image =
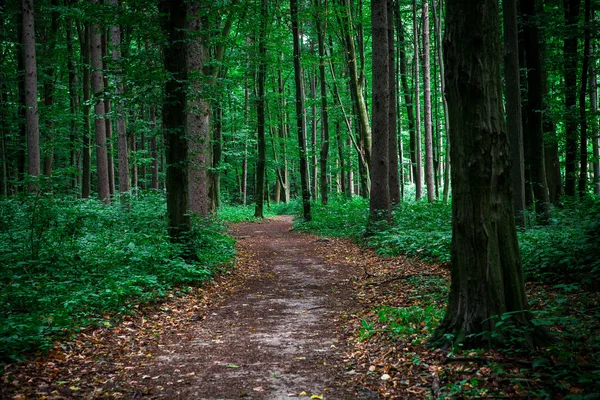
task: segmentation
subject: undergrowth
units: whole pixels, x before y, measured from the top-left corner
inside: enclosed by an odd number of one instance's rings
[[[224,226],[215,220],[195,221],[190,239],[198,261],[190,262],[182,257],[183,251],[168,240],[165,201],[163,193],[144,192],[130,199],[130,206],[126,209],[119,206],[105,206],[94,200],[77,200],[49,195],[4,199],[0,204],[0,265],[0,362],[19,359],[29,351],[49,348],[56,336],[93,324],[111,325],[110,316],[131,312],[137,304],[156,301],[173,287],[205,281],[212,277],[216,269],[228,263],[233,255],[233,239],[225,234]]]

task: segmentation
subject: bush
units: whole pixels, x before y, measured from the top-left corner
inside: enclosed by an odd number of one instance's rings
[[[0,361],[20,358],[26,352],[51,346],[51,340],[57,335],[85,325],[106,322],[102,313],[126,313],[133,309],[133,304],[156,301],[175,285],[192,284],[210,279],[218,266],[228,262],[233,254],[233,239],[226,235],[222,224],[208,220],[194,224],[191,240],[199,262],[190,262],[182,257],[183,251],[168,240],[165,215],[166,209],[164,195],[153,192],[143,193],[139,196],[132,198],[128,209],[117,206],[105,206],[95,200],[76,200],[48,195],[6,199],[0,202],[0,263],[3,267],[0,271]]]

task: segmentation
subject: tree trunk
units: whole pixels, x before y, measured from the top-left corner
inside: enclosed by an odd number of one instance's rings
[[[590,25],[591,9],[590,0],[585,0],[584,35],[584,50],[581,75],[581,86],[579,96],[580,126],[580,173],[578,185],[579,196],[584,197],[587,192],[588,158],[588,149],[587,131],[588,125],[586,111],[586,101],[588,76],[590,61],[591,39]]]
[[[118,172],[119,182],[119,192],[121,195],[121,201],[126,201],[126,193],[130,192],[129,175],[129,162],[127,140],[127,135],[124,103],[122,97],[124,92],[123,73],[120,67],[115,73],[115,97],[114,112],[116,119],[116,132],[118,139],[118,162],[119,168]],[[120,65],[121,55],[121,31],[118,25],[110,28],[112,48],[112,58],[116,66]],[[116,9],[118,6],[118,0],[109,0],[109,4]]]
[[[389,126],[388,122],[389,114],[389,66],[387,20],[387,0],[371,0],[371,17],[373,41],[372,50],[373,79],[372,102],[373,130],[373,145],[370,169],[371,175],[370,220],[370,224],[391,219],[391,206],[389,188]],[[370,227],[369,230],[378,229],[375,227]]]
[[[327,21],[326,17],[328,8],[328,0],[324,0],[322,5],[320,0],[315,0],[315,7],[317,11],[315,14],[315,22],[318,40],[319,64],[319,69],[321,96],[321,141],[320,156],[319,160],[320,164],[320,182],[321,200],[322,204],[328,204],[327,170],[329,147],[329,125],[326,76],[325,71],[325,60],[326,54],[325,43],[325,39],[327,27]]]
[[[91,129],[90,112],[91,108],[90,104],[91,98],[91,46],[90,39],[91,35],[89,23],[85,23],[85,26],[79,30],[79,35],[82,49],[81,50],[83,62],[83,80],[82,84],[83,88],[83,120],[82,161],[82,186],[81,191],[82,198],[89,198],[91,191]]]
[[[598,110],[598,87],[596,71],[592,64],[590,71],[590,104],[591,112],[596,116],[593,120],[591,130],[592,128],[592,137],[593,163],[593,175],[594,179],[593,184],[593,188],[594,194],[600,194],[600,122]]]
[[[77,75],[77,66],[74,58],[73,31],[73,22],[71,17],[67,17],[65,22],[66,26],[67,56],[68,81],[69,93],[69,102],[71,115],[69,139],[70,143],[69,158],[69,166],[73,172],[70,177],[70,189],[73,190],[77,187],[77,180],[78,172],[76,144],[79,140],[80,131],[77,122],[79,106],[79,95],[77,89],[78,82]]]
[[[30,183],[28,185],[29,192],[36,192],[39,190],[38,181],[40,173],[40,151],[39,126],[37,96],[37,67],[35,43],[34,10],[33,0],[23,0],[22,4],[23,16],[23,43],[24,65],[25,74],[24,78],[25,84],[25,116],[27,131],[27,149],[28,171]]]
[[[296,97],[296,110],[299,150],[299,157],[301,184],[303,211],[303,216],[306,222],[311,220],[310,195],[307,159],[306,132],[306,125],[304,105],[304,89],[302,79],[302,74],[300,40],[298,21],[298,0],[290,0],[290,7],[293,41],[294,63],[294,69]]]
[[[55,120],[50,116],[55,103],[55,87],[56,71],[55,66],[57,63],[54,54],[56,46],[58,27],[58,13],[54,9],[51,13],[51,20],[49,33],[42,35],[43,39],[42,43],[47,60],[47,65],[43,68],[45,77],[43,87],[44,106],[48,115],[46,118],[45,153],[43,157],[43,173],[46,178],[50,179],[53,173],[55,126]],[[58,0],[51,0],[51,7],[58,7]]]
[[[517,225],[526,227],[524,172],[523,133],[522,127],[520,73],[519,66],[517,11],[516,0],[503,0],[504,33],[504,70],[506,101],[507,129],[509,138],[510,152],[512,164],[511,174],[513,199],[515,218]]]
[[[196,2],[190,2],[188,25],[188,30],[193,37],[187,45],[187,63],[190,93],[187,98],[189,111],[187,117],[188,148],[190,160],[188,168],[189,190],[189,203],[191,211],[205,217],[209,215],[211,206],[209,190],[209,170],[211,166],[210,105],[204,98],[204,86],[202,70],[207,57],[208,50],[201,34],[202,30],[207,28],[202,25],[202,19],[199,15],[200,11],[200,4]]]
[[[388,140],[389,178],[388,178],[390,202],[392,206],[401,203],[401,198],[400,179],[399,175],[398,146],[399,137],[397,134],[397,92],[396,88],[397,82],[395,55],[394,26],[394,0],[387,0],[387,39],[388,48],[387,52],[388,56],[388,100],[389,104],[388,127]]]
[[[405,38],[404,29],[402,24],[402,20],[398,12],[395,19],[398,38],[400,45],[400,52],[399,56],[400,60],[400,74],[402,89],[404,96],[404,102],[407,110],[409,133],[409,151],[411,163],[411,169],[413,180],[417,173],[417,163],[415,130],[415,120],[412,96],[408,84],[408,70],[406,56],[406,50],[407,44]]]
[[[564,11],[566,27],[566,32],[564,38],[564,67],[565,99],[566,115],[565,122],[566,144],[565,167],[565,194],[569,196],[574,196],[576,192],[577,144],[577,127],[578,123],[576,111],[577,101],[578,41],[578,26],[579,18],[580,0],[563,0]]]
[[[115,181],[113,149],[113,143],[112,139],[113,133],[113,127],[110,115],[111,115],[111,110],[112,102],[110,97],[104,99],[105,114],[104,119],[106,127],[106,141],[107,155],[108,177],[110,195],[115,195]],[[108,34],[106,29],[103,29],[101,37],[102,47],[102,71],[104,88],[109,88],[108,69]]]
[[[452,172],[452,279],[448,305],[444,319],[432,338],[433,343],[446,345],[463,343],[468,347],[494,344],[510,339],[503,336],[496,325],[498,317],[510,312],[510,319],[523,334],[523,345],[533,346],[541,343],[544,337],[532,323],[527,301],[515,225],[511,191],[509,150],[502,105],[501,60],[499,13],[497,0],[448,0],[447,7],[445,41],[445,68],[449,109],[453,167]]]
[[[316,73],[311,72],[309,80],[310,88],[311,110],[311,160],[310,171],[311,193],[312,201],[316,202],[318,195],[318,178],[317,173],[318,169],[317,160],[317,117],[316,82]],[[314,53],[311,43],[311,54]]]
[[[157,140],[156,112],[156,107],[151,105],[150,110],[150,120],[151,124],[152,136],[150,140],[150,151],[152,159],[151,168],[151,188],[157,190],[159,189],[158,180],[158,167],[159,161],[158,157]]]
[[[523,21],[523,30],[525,57],[527,72],[527,106],[525,111],[527,115],[527,125],[524,131],[524,141],[525,149],[524,153],[525,167],[533,191],[535,208],[536,213],[542,223],[548,222],[550,206],[544,159],[544,134],[542,114],[544,109],[543,100],[543,83],[542,58],[539,41],[540,35],[536,20],[536,13],[534,1],[528,0],[521,0],[521,10]]]
[[[420,97],[420,77],[419,54],[419,45],[418,36],[419,38],[417,15],[417,0],[413,0],[413,64],[414,72],[413,76],[415,99],[415,112],[416,116],[415,123],[415,144],[416,168],[414,177],[416,188],[416,200],[421,200],[422,196],[422,167],[421,144],[421,134]]]
[[[265,182],[266,160],[265,125],[266,125],[265,110],[265,105],[266,101],[265,92],[267,62],[266,37],[267,21],[268,9],[267,0],[261,0],[260,27],[258,42],[258,56],[257,89],[256,106],[257,114],[257,138],[258,152],[256,174],[257,174],[256,189],[256,196],[255,201],[256,203],[254,216],[257,218],[264,218],[264,192]]]
[[[429,12],[427,0],[423,0],[423,25],[422,29],[423,35],[423,75],[424,97],[425,151],[426,155],[425,170],[426,185],[428,202],[430,203],[435,200],[434,183],[433,148],[432,119],[430,66],[429,47]]]
[[[186,65],[187,55],[186,45],[187,9],[185,0],[159,1],[159,11],[163,14],[162,23],[167,40],[164,49],[164,67],[168,77],[165,84],[165,100],[162,112],[166,150],[166,165],[167,213],[169,224],[169,234],[173,242],[185,242],[190,230],[188,180],[187,172],[188,150],[188,144],[185,138],[186,116],[186,93],[187,69]]]
[[[212,169],[209,175],[211,178],[211,185],[209,190],[211,201],[211,211],[217,211],[221,206],[221,172],[220,167],[223,160],[223,144],[222,129],[223,111],[219,102],[215,102],[213,107],[214,111],[214,121],[212,152]]]

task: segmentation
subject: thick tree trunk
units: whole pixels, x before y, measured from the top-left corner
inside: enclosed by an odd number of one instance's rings
[[[540,35],[536,20],[535,2],[528,0],[521,0],[521,10],[523,21],[523,30],[525,57],[527,69],[527,125],[524,131],[524,139],[525,149],[524,153],[525,167],[533,191],[535,208],[536,213],[542,223],[547,222],[549,217],[550,206],[544,159],[544,134],[542,114],[544,108],[543,101],[543,81],[542,58],[539,41]]]
[[[506,101],[507,127],[512,165],[511,174],[513,199],[515,219],[518,226],[526,227],[525,200],[523,137],[522,120],[518,42],[517,9],[516,0],[503,0],[504,33],[504,70]]]
[[[257,218],[264,218],[264,192],[265,182],[266,160],[265,125],[266,125],[265,110],[265,102],[266,104],[265,92],[267,61],[266,39],[267,19],[268,7],[267,0],[261,0],[261,9],[260,28],[258,40],[258,58],[257,85],[256,110],[257,110],[257,138],[258,152],[256,172],[257,176],[256,187],[255,211],[254,216]]]
[[[433,148],[432,119],[431,92],[430,63],[429,53],[430,49],[429,42],[429,9],[427,0],[423,0],[423,19],[423,76],[424,96],[425,152],[426,156],[425,163],[425,177],[427,193],[427,198],[430,203],[435,200],[434,183]]]
[[[23,16],[23,43],[24,65],[25,74],[24,78],[25,84],[25,118],[27,129],[27,149],[28,171],[30,182],[28,186],[29,192],[36,192],[39,190],[38,181],[40,173],[40,151],[39,126],[37,96],[37,67],[35,43],[34,9],[33,0],[23,0],[22,4]]]
[[[577,82],[578,60],[578,40],[579,34],[578,29],[580,0],[563,0],[564,11],[566,27],[566,33],[564,39],[564,66],[565,100],[566,114],[565,123],[566,143],[565,166],[565,194],[569,196],[574,196],[576,192],[577,149],[577,130],[578,122],[576,109],[577,105]]]
[[[498,38],[500,34],[498,1],[494,0],[448,0],[447,7],[445,41],[445,67],[449,110],[453,165],[452,172],[453,211],[452,226],[452,280],[446,316],[432,339],[435,344],[463,343],[467,346],[491,345],[506,340],[496,326],[497,317],[510,313],[511,320],[523,334],[523,345],[538,345],[543,338],[531,322],[532,317],[528,307],[516,231],[511,193],[509,148],[503,113],[500,65],[502,58]]]
[[[211,147],[210,126],[210,104],[205,99],[202,72],[207,56],[207,49],[200,34],[203,28],[200,14],[200,4],[196,2],[190,2],[188,25],[188,31],[195,36],[187,43],[187,63],[190,93],[187,99],[188,103],[187,126],[189,161],[188,171],[189,187],[189,203],[191,211],[205,217],[210,213],[211,204],[209,192],[209,169],[211,165],[210,151]]]
[[[301,184],[303,211],[303,216],[306,221],[312,220],[311,214],[309,181],[307,159],[306,132],[306,124],[304,104],[304,88],[302,80],[302,70],[300,54],[300,38],[298,20],[298,4],[297,0],[290,0],[290,8],[292,27],[293,42],[294,62],[294,71],[296,91],[296,110],[299,150],[299,157]]]
[[[370,169],[371,175],[370,223],[391,219],[391,206],[389,188],[389,126],[388,122],[389,114],[389,82],[387,16],[387,0],[371,0],[371,17],[373,40],[372,50],[373,72],[372,108],[373,120],[373,145]]]
[[[187,172],[188,150],[188,144],[185,138],[186,116],[186,92],[187,70],[186,66],[187,52],[186,45],[187,9],[185,0],[159,1],[159,10],[164,16],[162,20],[163,28],[167,37],[166,45],[164,49],[164,63],[165,71],[169,74],[165,86],[165,100],[162,113],[166,151],[166,165],[167,213],[169,224],[169,234],[173,242],[185,242],[190,230],[188,180]]]

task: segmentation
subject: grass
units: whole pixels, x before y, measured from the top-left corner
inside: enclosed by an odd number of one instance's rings
[[[144,192],[139,196],[131,198],[129,210],[116,206],[104,206],[94,200],[74,200],[70,198],[47,195],[32,197],[4,199],[0,204],[0,263],[3,267],[0,271],[0,362],[20,359],[29,352],[50,347],[55,337],[91,324],[110,325],[112,316],[135,311],[135,304],[158,301],[173,287],[200,283],[211,279],[217,269],[231,260],[234,253],[232,238],[225,234],[224,226],[216,221],[196,221],[190,237],[198,262],[190,262],[180,256],[184,251],[168,241],[165,216],[166,209],[164,195],[156,192]]]

